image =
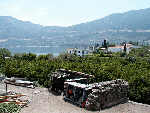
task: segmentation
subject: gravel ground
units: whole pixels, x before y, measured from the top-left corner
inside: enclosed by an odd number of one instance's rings
[[[62,96],[56,96],[48,92],[49,91],[45,88],[37,88],[33,89],[16,86],[10,85],[8,85],[8,90],[18,92],[16,93],[21,93],[27,95],[27,97],[30,101],[30,104],[26,107],[21,110],[21,113],[150,113],[150,105],[140,104],[133,102],[130,101],[126,103],[114,106],[110,108],[100,111],[93,112],[89,111],[86,110],[71,104],[63,101]],[[0,83],[0,94],[3,90],[4,92],[5,87],[4,84]]]

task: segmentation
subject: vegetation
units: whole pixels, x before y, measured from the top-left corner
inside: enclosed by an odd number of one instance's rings
[[[129,99],[138,102],[150,104],[150,51],[150,47],[141,47],[143,48],[134,49],[127,55],[124,56],[126,57],[120,57],[120,53],[113,53],[112,55],[98,54],[94,54],[90,56],[80,57],[73,55],[66,54],[62,54],[56,58],[49,54],[48,55],[36,56],[37,55],[31,53],[25,54],[16,54],[9,59],[5,59],[5,61],[1,56],[0,59],[0,71],[4,74],[9,77],[13,76],[20,77],[25,77],[33,81],[38,81],[40,85],[42,85],[45,87],[49,87],[51,81],[50,80],[51,72],[52,72],[59,68],[63,68],[72,70],[79,71],[90,74],[95,75],[95,78],[91,81],[94,82],[99,82],[104,81],[121,78],[128,81],[130,86],[129,93]]]
[[[0,103],[0,113],[19,113],[21,109],[18,105],[12,103],[8,104],[4,103]]]
[[[5,48],[1,48],[0,51],[0,56],[3,57],[10,57],[11,56],[11,52],[7,49]]]

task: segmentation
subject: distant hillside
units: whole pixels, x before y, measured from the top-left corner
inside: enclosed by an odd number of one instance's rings
[[[135,30],[140,29],[145,30],[150,29],[150,8],[146,9],[144,9],[131,11],[123,13],[119,13],[110,15],[101,19],[90,22],[85,23],[73,26],[71,28],[78,30],[85,30],[85,31],[87,30],[92,31],[114,29],[114,30],[127,29]]]
[[[0,16],[0,37],[5,38],[15,37],[19,38],[23,37],[21,38],[30,37],[34,37],[38,34],[36,33],[39,33],[42,27],[42,26],[35,24],[30,23],[32,22],[26,22],[19,20],[16,19],[12,17],[8,16]]]
[[[39,53],[37,52],[44,53],[50,52],[52,53],[57,52],[59,53],[65,50],[66,48],[71,47],[87,47],[87,44],[88,46],[90,40],[101,40],[106,39],[110,41],[115,41],[119,42],[122,41],[126,41],[133,40],[131,41],[144,40],[150,40],[150,8],[146,9],[144,9],[126,12],[124,13],[119,13],[110,15],[100,19],[89,22],[71,26],[67,27],[51,26],[43,26],[29,22],[18,20],[15,18],[8,16],[0,16],[0,47],[6,47],[14,52],[34,52]]]

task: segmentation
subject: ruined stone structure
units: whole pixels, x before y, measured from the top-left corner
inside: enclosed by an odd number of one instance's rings
[[[69,70],[59,69],[61,70],[57,70],[57,72],[53,73],[52,78],[51,76],[52,84],[52,90],[55,91],[62,90],[60,91],[64,92],[64,99],[65,101],[69,101],[82,107],[84,107],[89,110],[100,110],[120,103],[125,102],[128,100],[128,82],[124,81],[125,80],[120,79],[109,81],[97,83],[89,83],[89,79],[94,76],[78,72]]]
[[[74,71],[62,69],[58,69],[58,70],[55,71],[57,72],[53,72],[50,79],[51,79],[52,84],[51,85],[51,90],[53,91],[60,92],[64,91],[64,83],[65,81],[72,82],[79,82],[83,84],[83,83],[85,84],[89,83],[90,78],[94,77],[93,76],[93,75],[86,74],[81,72]]]
[[[91,110],[100,110],[120,103],[125,102],[128,100],[128,83],[126,81],[119,79],[115,80],[109,81],[106,82],[103,82],[92,84],[92,87],[91,86],[90,89],[92,88],[92,89],[91,93],[89,94],[85,105],[86,109]]]

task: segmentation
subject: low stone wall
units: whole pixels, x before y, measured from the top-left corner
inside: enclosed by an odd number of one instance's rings
[[[128,82],[125,81],[120,79],[109,81],[97,83],[89,84],[88,80],[94,76],[86,74],[85,73],[68,70],[62,69],[60,69],[56,71],[58,72],[54,72],[52,76],[52,90],[58,92],[56,91],[60,91],[58,90],[64,91],[65,81],[69,82],[73,82],[88,85],[82,90],[86,90],[91,93],[86,94],[89,96],[85,97],[86,98],[87,98],[85,105],[85,108],[89,110],[98,110],[113,106],[114,105],[124,102],[126,102],[128,99]],[[80,81],[86,81],[87,79],[87,82],[80,83],[82,82]],[[82,79],[85,78],[86,78],[86,80]],[[73,86],[76,87],[78,86]]]
[[[51,76],[51,84],[52,82],[51,86],[51,90],[56,91],[54,92],[63,91],[64,89],[64,83],[66,80],[70,80],[71,83],[71,81],[74,82],[72,81],[76,82],[78,81],[83,82],[87,84],[89,81],[89,79],[93,77],[93,75],[86,74],[81,72],[74,71],[62,69],[58,69],[58,70],[55,71],[57,72],[53,72]],[[87,80],[82,80],[85,78]]]
[[[97,83],[93,84],[92,89],[92,91],[88,96],[85,107],[87,108],[85,109],[92,110],[100,110],[120,103],[125,102],[128,100],[128,83],[126,81],[119,79],[117,80],[116,80],[104,82]]]
[[[92,75],[91,75],[80,72],[69,70],[61,69],[57,69],[56,72],[55,72],[51,75],[54,76],[58,78],[62,77],[65,78],[69,79],[82,78],[90,78],[94,76]]]

